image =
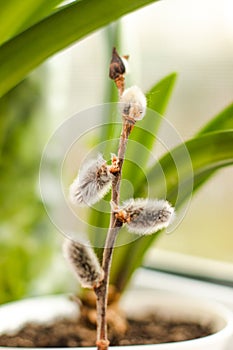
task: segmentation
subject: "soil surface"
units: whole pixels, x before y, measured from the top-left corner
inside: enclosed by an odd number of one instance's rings
[[[90,323],[86,320],[81,320],[76,321],[72,320],[58,320],[52,324],[48,325],[30,324],[25,325],[17,334],[11,335],[0,335],[0,346],[25,347],[66,347],[89,346],[95,346],[95,339],[96,333],[95,326]],[[174,342],[198,338],[212,334],[211,326],[205,326],[191,322],[177,322],[165,320],[154,314],[140,321],[129,319],[127,332],[123,335],[119,335],[116,329],[109,329],[109,337],[111,346],[121,345],[154,344],[169,342]]]

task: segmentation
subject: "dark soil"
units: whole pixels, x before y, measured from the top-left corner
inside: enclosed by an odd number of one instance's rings
[[[96,333],[95,326],[83,320],[76,321],[58,320],[53,324],[48,325],[30,324],[25,325],[17,334],[11,335],[0,335],[0,346],[25,347],[66,347],[89,346],[95,346],[95,339]],[[128,329],[125,335],[119,335],[117,330],[109,329],[109,335],[111,346],[120,345],[153,344],[182,341],[206,336],[212,334],[211,326],[205,326],[191,322],[181,322],[167,321],[155,315],[152,315],[140,321],[132,320],[128,319]]]

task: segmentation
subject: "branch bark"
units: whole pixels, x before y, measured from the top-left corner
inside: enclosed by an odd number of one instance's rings
[[[114,246],[117,235],[123,224],[122,221],[118,220],[115,216],[114,211],[112,207],[111,213],[110,224],[105,244],[103,255],[103,259],[102,266],[104,273],[104,278],[99,287],[95,288],[95,292],[97,297],[97,342],[96,342],[98,350],[104,350],[108,349],[109,343],[107,335],[107,324],[106,317],[108,297],[108,290],[110,270]],[[120,189],[122,170],[127,144],[128,139],[134,125],[134,122],[123,117],[123,125],[119,143],[117,162],[118,162],[118,171],[114,174],[114,178],[112,184],[112,200],[113,206],[119,206],[120,193]]]

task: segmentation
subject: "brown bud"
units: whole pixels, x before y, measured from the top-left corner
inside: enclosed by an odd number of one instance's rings
[[[115,47],[114,46],[112,53],[112,57],[110,65],[109,73],[109,77],[114,80],[118,79],[119,77],[125,73],[125,66],[121,58],[117,52]]]

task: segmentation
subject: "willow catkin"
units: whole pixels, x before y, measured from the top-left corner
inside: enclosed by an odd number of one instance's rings
[[[140,120],[143,118],[146,112],[147,101],[145,96],[139,87],[135,86],[132,86],[124,91],[121,97],[119,107],[120,105],[120,110],[123,116],[127,118],[129,118],[135,121]]]
[[[72,204],[77,205],[91,205],[97,202],[104,197],[105,194],[110,190],[112,181],[112,175],[109,170],[109,167],[103,157],[100,154],[97,159],[93,159],[86,162],[80,170],[76,178],[71,185],[69,191],[69,198]]]
[[[81,243],[70,239],[66,239],[63,245],[63,249],[64,255],[72,270],[84,288],[92,288],[99,285],[102,280],[104,276],[104,273],[95,254],[93,250],[90,246]]]
[[[167,227],[171,222],[174,216],[174,208],[170,204],[170,203],[164,200],[150,199],[131,199],[123,203],[121,210],[123,210],[125,214],[125,220],[127,227],[130,232],[135,233],[141,235],[151,234],[157,232],[157,231]]]

